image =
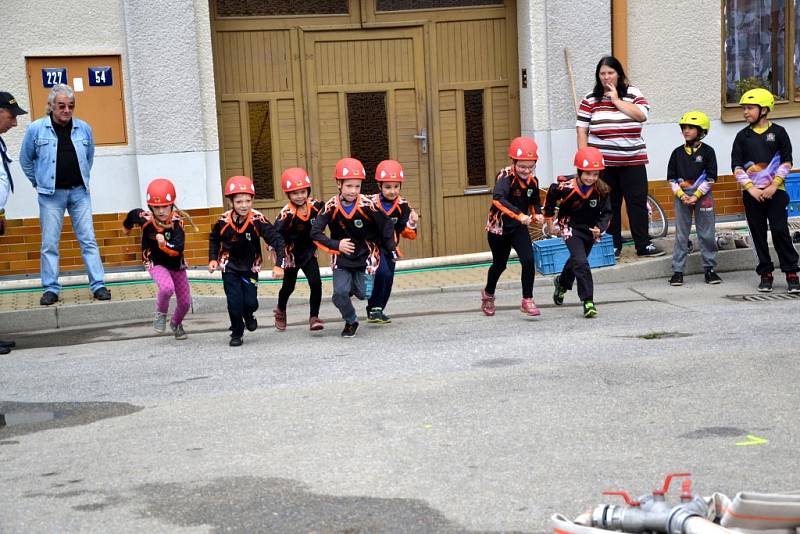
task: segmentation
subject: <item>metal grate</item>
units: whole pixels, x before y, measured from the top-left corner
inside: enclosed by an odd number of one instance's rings
[[[504,0],[377,0],[377,11],[397,11],[423,9],[435,9],[461,7],[492,6],[503,6]]]
[[[217,0],[217,17],[273,16],[312,15],[342,14],[349,14],[349,0],[306,0],[294,2],[288,2],[284,0]]]
[[[727,295],[726,298],[736,301],[755,302],[764,302],[787,301],[800,300],[800,294],[776,293],[760,293],[758,294],[736,295]]]
[[[483,90],[465,90],[464,95],[465,127],[466,142],[468,186],[477,186],[486,185],[486,171],[484,137]]]
[[[373,194],[378,192],[379,188],[374,178],[375,169],[380,161],[389,158],[389,152],[387,118],[384,92],[367,92],[363,93],[347,93],[348,119],[351,156],[358,159],[363,163],[366,173],[366,178],[362,184],[362,194]]]
[[[272,150],[269,107],[269,102],[250,102],[248,106],[250,135],[250,150],[252,169],[252,179],[255,186],[257,199],[274,199],[273,167],[272,162]]]

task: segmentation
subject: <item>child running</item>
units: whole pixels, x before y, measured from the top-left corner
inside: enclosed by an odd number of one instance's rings
[[[185,243],[184,225],[180,214],[175,206],[176,192],[172,182],[164,178],[156,178],[148,184],[146,195],[149,210],[133,209],[127,215],[123,223],[124,232],[127,236],[135,225],[142,227],[142,259],[145,266],[157,287],[156,309],[153,327],[159,333],[166,331],[166,319],[171,297],[175,294],[176,306],[169,324],[171,330],[178,341],[187,339],[182,322],[191,305],[191,295],[183,252]]]
[[[399,242],[401,236],[410,240],[416,239],[416,232],[418,220],[418,213],[411,208],[406,199],[400,196],[401,188],[404,181],[404,170],[400,163],[394,160],[384,160],[379,163],[375,172],[375,179],[380,187],[380,192],[370,197],[377,208],[391,221],[397,256],[400,257]],[[381,248],[381,258],[376,272],[372,294],[368,301],[367,310],[369,323],[386,324],[391,322],[391,318],[384,313],[391,294],[396,264],[387,251]]]
[[[230,346],[242,346],[244,329],[255,331],[258,325],[254,314],[259,305],[257,297],[257,283],[262,261],[260,238],[264,240],[275,252],[276,259],[272,277],[279,279],[283,274],[285,244],[281,236],[263,214],[251,208],[255,191],[252,180],[245,176],[233,176],[226,183],[224,193],[233,207],[222,214],[212,229],[209,240],[209,272],[221,270],[230,321]]]
[[[347,338],[355,337],[359,324],[356,311],[351,301],[351,295],[363,301],[370,297],[371,289],[368,285],[366,277],[373,276],[381,260],[381,246],[385,249],[392,260],[396,259],[392,225],[370,199],[359,192],[365,176],[363,165],[358,159],[344,158],[337,162],[334,173],[339,193],[328,201],[312,226],[311,236],[319,248],[331,254],[333,277],[333,301],[345,322],[341,336]],[[330,238],[323,232],[326,227],[330,227]]]
[[[533,220],[542,222],[540,193],[535,173],[535,169],[538,158],[538,148],[535,142],[527,137],[518,137],[511,141],[508,153],[511,159],[511,165],[498,172],[493,190],[493,201],[490,209],[486,226],[488,243],[492,253],[492,264],[488,270],[486,287],[481,290],[481,309],[486,316],[494,316],[496,311],[495,300],[495,288],[502,273],[506,268],[512,246],[517,252],[522,269],[521,279],[522,289],[521,311],[529,316],[540,316],[540,311],[533,299],[533,288],[535,274],[533,252],[528,226]]]
[[[786,208],[790,200],[783,183],[792,166],[792,145],[786,130],[768,119],[768,113],[774,109],[774,95],[766,89],[756,88],[743,93],[739,103],[743,108],[743,116],[749,125],[737,133],[734,140],[731,153],[731,164],[737,182],[741,185],[746,218],[758,261],[756,272],[760,277],[758,291],[771,292],[773,288],[773,265],[770,255],[767,237],[767,227],[771,230],[773,244],[777,252],[781,269],[785,274],[789,293],[800,293],[800,280],[798,276],[798,254],[793,245],[788,226],[788,216]]]
[[[311,226],[324,206],[323,202],[311,198],[311,180],[304,168],[289,168],[284,171],[281,178],[281,186],[290,201],[281,210],[274,225],[286,244],[286,267],[284,271],[283,283],[279,293],[277,306],[274,311],[275,328],[280,331],[285,331],[287,324],[286,310],[289,298],[295,289],[298,272],[301,268],[310,286],[310,306],[309,327],[312,332],[324,329],[324,322],[318,318],[321,301],[322,285],[316,247],[311,238]]]
[[[595,242],[600,240],[602,234],[608,228],[611,217],[611,206],[608,186],[601,179],[601,174],[605,166],[602,154],[596,147],[585,147],[577,151],[574,162],[578,175],[570,180],[553,183],[548,189],[544,211],[548,233],[555,234],[556,230],[554,222],[555,211],[558,206],[558,222],[560,234],[565,240],[570,256],[564,266],[561,274],[554,278],[553,302],[557,305],[563,304],[565,293],[572,289],[573,283],[577,279],[578,295],[583,303],[583,314],[585,318],[594,318],[598,312],[593,300],[593,281],[588,256]]]
[[[685,142],[673,151],[668,164],[667,177],[676,198],[674,203],[676,227],[676,236],[673,251],[672,266],[673,274],[669,281],[671,286],[679,286],[683,284],[692,220],[694,216],[707,284],[718,284],[723,281],[715,271],[717,250],[715,235],[715,217],[712,192],[712,188],[717,178],[717,163],[714,149],[702,141],[710,130],[710,122],[706,114],[698,111],[693,111],[684,114],[678,122]]]

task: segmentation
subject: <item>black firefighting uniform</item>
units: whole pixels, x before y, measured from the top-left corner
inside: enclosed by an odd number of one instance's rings
[[[384,248],[392,259],[396,259],[396,248],[393,237],[393,227],[381,210],[377,209],[371,199],[364,195],[358,195],[349,214],[341,204],[341,196],[337,194],[327,202],[312,226],[311,237],[319,248],[331,254],[331,265],[333,272],[334,293],[332,300],[346,322],[351,323],[358,319],[350,298],[352,294],[361,300],[370,297],[366,282],[366,274],[373,275],[379,266],[381,256],[380,249]],[[346,238],[351,239],[356,248],[353,254],[346,254],[339,251],[339,241]],[[330,238],[323,232],[326,227],[330,227]]]
[[[295,289],[298,272],[302,269],[310,288],[310,317],[318,317],[321,302],[322,286],[319,264],[317,258],[317,248],[311,237],[311,228],[316,218],[324,207],[323,201],[308,198],[306,204],[306,215],[301,214],[295,204],[290,202],[281,210],[274,224],[275,229],[280,233],[286,244],[286,266],[282,286],[279,292],[277,308],[285,312],[290,295]]]
[[[136,224],[142,227],[142,238],[141,243],[143,264],[149,269],[155,265],[162,266],[172,271],[178,271],[186,268],[183,254],[185,243],[184,223],[180,215],[173,211],[170,217],[168,226],[161,226],[151,212],[137,208],[129,212],[123,222],[123,226],[130,231]],[[155,237],[161,233],[165,239],[164,245],[160,246]]]
[[[778,255],[781,271],[788,273],[798,272],[798,254],[792,242],[788,225],[788,215],[786,209],[790,199],[782,183],[771,199],[766,199],[760,202],[753,198],[746,190],[742,191],[745,214],[758,260],[756,271],[759,275],[772,272],[775,268],[770,256],[767,236],[767,228],[771,230],[773,244]],[[766,131],[760,134],[748,126],[739,131],[734,140],[731,153],[731,165],[734,172],[738,167],[747,170],[747,163],[765,164],[770,161],[776,153],[780,153],[780,163],[792,163],[792,147],[790,139],[785,129],[777,124],[771,123]]]
[[[257,290],[258,274],[261,267],[262,259],[260,239],[264,240],[275,251],[276,257],[276,265],[283,268],[285,261],[285,245],[282,237],[264,215],[253,209],[247,216],[239,217],[234,210],[229,210],[222,214],[212,229],[209,239],[209,261],[217,261],[222,272],[223,286],[226,294],[228,311],[231,324],[230,328],[232,337],[242,337],[244,330],[244,321],[251,319],[258,308]]]
[[[531,174],[525,182],[513,173],[513,167],[509,166],[498,172],[493,190],[493,201],[489,211],[486,227],[488,243],[492,253],[492,264],[487,273],[486,293],[493,295],[502,272],[506,269],[512,246],[517,253],[522,267],[521,281],[523,298],[532,298],[535,273],[533,251],[527,225],[522,224],[519,220],[523,215],[541,214],[542,210],[540,194],[537,178]]]
[[[581,301],[593,300],[593,281],[588,256],[594,244],[594,238],[590,228],[597,227],[603,232],[607,230],[611,219],[611,203],[609,194],[601,195],[594,185],[586,190],[581,190],[578,177],[570,180],[551,184],[546,195],[544,214],[547,219],[552,219],[558,206],[558,222],[562,229],[568,229],[567,234],[572,233],[565,240],[570,256],[564,266],[559,279],[559,286],[566,290],[572,290],[573,282],[577,280],[578,294]]]
[[[372,195],[371,199],[377,208],[388,218],[392,225],[394,241],[397,248],[397,255],[401,256],[399,245],[400,236],[411,240],[417,239],[416,227],[412,228],[408,226],[409,217],[412,210],[406,199],[399,197],[394,200],[387,209],[383,203],[389,204],[380,193]],[[385,250],[381,247],[381,260],[375,274],[375,279],[372,294],[368,299],[367,312],[376,307],[385,310],[391,294],[396,264]]]

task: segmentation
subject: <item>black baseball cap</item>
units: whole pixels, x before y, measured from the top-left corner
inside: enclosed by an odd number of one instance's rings
[[[9,110],[14,116],[22,115],[23,114],[27,114],[27,111],[23,110],[18,104],[14,96],[7,92],[0,92],[0,108],[4,108]]]

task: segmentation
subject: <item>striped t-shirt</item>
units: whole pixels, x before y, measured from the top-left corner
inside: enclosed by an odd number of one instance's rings
[[[588,145],[597,148],[602,152],[606,166],[627,166],[644,165],[648,163],[646,146],[641,135],[642,125],[639,121],[632,119],[616,108],[609,98],[604,96],[599,101],[590,93],[582,100],[577,115],[577,127],[588,129]],[[628,93],[622,97],[623,101],[635,104],[643,111],[646,117],[649,112],[649,105],[639,89],[633,86],[628,86]]]

